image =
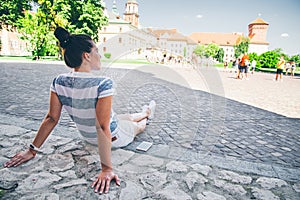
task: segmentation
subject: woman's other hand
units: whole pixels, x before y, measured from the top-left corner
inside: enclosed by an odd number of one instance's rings
[[[18,153],[9,161],[4,164],[4,167],[16,167],[25,162],[26,162],[31,159],[35,157],[36,154],[37,153],[30,149],[28,149],[26,150]]]
[[[116,174],[114,174],[112,170],[108,170],[110,171],[102,171],[95,180],[92,184],[91,187],[94,188],[94,192],[99,192],[100,194],[104,193],[108,193],[110,186],[110,184],[111,180],[115,179],[117,185],[120,186],[120,180]]]

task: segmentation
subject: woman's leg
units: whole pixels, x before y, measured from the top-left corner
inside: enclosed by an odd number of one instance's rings
[[[143,106],[142,112],[138,113],[128,114],[123,114],[117,115],[117,118],[120,120],[126,121],[130,121],[132,124],[134,128],[133,133],[134,133],[134,137],[145,130],[147,122],[147,119],[153,119],[156,105],[155,101],[151,100],[148,106]]]
[[[141,113],[125,114],[121,114],[117,115],[118,119],[123,120],[125,120],[135,122],[139,122],[145,119],[147,119],[150,113],[151,112],[141,112]]]
[[[132,121],[135,122],[139,122],[145,120],[149,117],[150,113],[149,109],[145,112],[131,114]]]
[[[140,133],[141,133],[145,130],[146,126],[147,119],[146,118],[138,122],[136,122],[137,127],[135,128],[134,132],[134,136],[136,136]]]
[[[151,119],[155,116],[154,115],[156,104],[154,100],[150,101],[149,105],[147,105],[143,106],[142,112],[138,113],[128,114],[124,114],[118,115],[118,118],[123,120],[127,120],[135,122],[139,122],[143,120],[148,118]]]

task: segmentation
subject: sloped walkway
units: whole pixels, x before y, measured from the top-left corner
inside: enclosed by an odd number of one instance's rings
[[[117,173],[123,181],[120,187],[113,185],[109,194],[99,196],[88,186],[99,171],[99,159],[97,148],[84,143],[67,115],[63,113],[60,123],[43,147],[43,153],[21,167],[10,169],[0,169],[0,190],[2,199],[175,199],[298,199],[300,190],[299,153],[300,140],[299,135],[300,121],[296,112],[299,107],[278,103],[288,98],[290,103],[298,101],[299,93],[296,89],[300,84],[298,77],[293,80],[285,80],[281,83],[273,82],[270,74],[254,74],[249,81],[236,80],[233,73],[220,71],[210,68],[199,68],[195,70],[188,68],[172,68],[155,65],[115,65],[103,69],[99,75],[106,75],[114,79],[117,87],[117,93],[114,99],[114,108],[117,113],[138,112],[141,107],[153,98],[157,103],[155,118],[147,128],[145,132],[138,136],[134,142],[125,149],[113,149],[113,162]],[[10,63],[1,62],[0,67],[1,94],[0,105],[0,144],[1,148],[0,163],[4,163],[8,158],[31,142],[37,129],[48,108],[48,94],[51,81],[58,74],[69,70],[59,64]],[[142,141],[150,141],[154,144],[148,152],[139,152],[135,148]],[[266,102],[273,99],[271,105],[265,106]],[[278,93],[278,90],[282,92],[284,87],[284,95]]]

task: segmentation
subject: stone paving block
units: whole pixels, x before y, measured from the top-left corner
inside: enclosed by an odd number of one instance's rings
[[[292,184],[294,185],[292,186],[294,190],[298,193],[300,193],[300,183],[294,183],[296,184]]]
[[[168,182],[167,178],[167,174],[156,171],[157,172],[152,173],[142,174],[139,178],[140,181],[143,185],[146,188],[153,191],[153,190],[155,191],[160,188]]]
[[[200,200],[225,200],[227,199],[223,196],[210,191],[206,191],[202,192],[203,193],[197,195],[197,199]]]
[[[266,189],[271,189],[279,187],[285,186],[288,184],[283,180],[282,180],[274,178],[261,177],[256,180],[256,181],[260,186]]]
[[[132,158],[133,155],[134,157],[134,152],[122,150],[123,149],[116,149],[116,150],[112,152],[112,161],[113,165],[120,165],[126,162],[131,158]]]
[[[147,192],[140,186],[135,183],[130,181],[126,181],[126,186],[123,190],[122,188],[119,198],[121,200],[131,199],[136,200],[143,199],[147,196]]]
[[[184,163],[175,161],[172,161],[166,164],[166,170],[171,172],[173,173],[182,172],[180,173],[184,172],[187,172],[188,170],[188,165],[187,167]]]
[[[49,173],[50,172],[41,172],[37,174],[32,174],[28,177],[21,181],[20,184],[16,190],[17,193],[30,193],[43,189],[50,187],[53,183],[57,182],[62,179],[62,178],[57,175]]]
[[[60,199],[58,194],[54,193],[42,193],[38,194],[25,196],[20,197],[20,200],[33,200],[31,199],[40,200],[44,199],[51,200],[58,200]]]
[[[53,186],[54,189],[59,190],[65,188],[72,187],[70,186],[82,185],[87,186],[88,184],[88,182],[84,179],[75,179],[68,182],[59,184]]]
[[[300,174],[299,168],[290,168],[279,166],[273,166],[273,168],[276,173],[278,178],[284,180],[288,180],[293,181],[300,182],[299,180]]]
[[[192,200],[192,199],[187,193],[180,189],[177,183],[174,183],[167,185],[165,188],[157,192],[156,194],[160,196],[158,197],[161,199],[166,199],[175,200],[179,199]]]
[[[219,180],[215,180],[214,183],[215,186],[222,189],[226,191],[231,195],[235,196],[242,197],[247,194],[247,192],[242,186],[229,183],[225,182],[227,181]]]
[[[200,173],[205,176],[209,176],[208,175],[212,170],[212,168],[208,166],[204,165],[196,164],[192,164],[191,167],[192,169]]]
[[[219,173],[219,178],[230,181],[234,183],[246,184],[250,184],[252,182],[252,178],[250,176],[246,176],[240,175],[236,173],[231,171],[221,170]]]
[[[187,185],[189,190],[193,190],[193,189],[195,185],[195,184],[199,184],[204,186],[204,184],[208,182],[208,178],[207,180],[204,176],[200,175],[196,172],[193,171],[188,173],[187,174],[184,178],[184,180]]]
[[[254,199],[265,200],[279,200],[280,198],[272,193],[271,191],[257,188],[253,188],[251,189],[253,196],[256,198]]]
[[[61,154],[53,154],[48,156],[46,162],[45,168],[55,172],[60,172],[68,170],[74,167],[74,161],[71,154],[69,153],[63,155]]]

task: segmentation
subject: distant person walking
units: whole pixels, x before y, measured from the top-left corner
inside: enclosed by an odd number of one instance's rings
[[[239,65],[239,70],[237,78],[239,78],[243,80],[245,76],[246,80],[248,80],[248,74],[249,56],[245,53],[246,54],[242,54],[241,57]]]
[[[291,76],[293,79],[294,75],[296,68],[296,63],[293,61],[291,64]]]
[[[226,61],[224,61],[224,70],[227,70],[228,66],[228,62]]]
[[[235,78],[239,79],[240,69],[240,64],[239,66],[240,60],[240,58],[237,58],[233,63],[234,68],[234,72],[237,73],[237,77]]]
[[[238,70],[237,71],[237,75],[236,79],[240,79],[241,77],[241,61],[243,54],[242,55],[241,54],[239,58],[238,56],[237,62]]]
[[[282,76],[283,78],[283,70],[285,65],[285,61],[283,56],[281,56],[280,59],[277,64],[276,67],[277,68],[276,73],[275,81],[279,80],[278,79],[278,77],[280,77],[280,81],[283,81]]]
[[[291,64],[288,62],[286,62],[285,67],[285,72],[286,70],[285,75],[288,75],[289,70],[291,70]]]
[[[257,63],[255,59],[253,59],[251,63],[252,67],[252,74],[253,74],[256,68],[256,65]]]

